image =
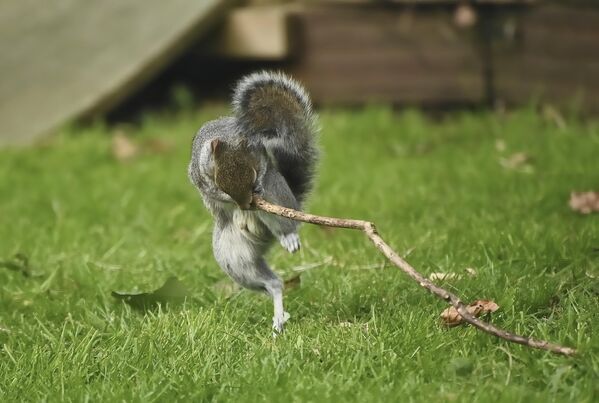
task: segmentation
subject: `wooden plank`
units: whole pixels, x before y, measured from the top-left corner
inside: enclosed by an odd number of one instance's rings
[[[482,68],[477,48],[470,38],[471,32],[460,31],[454,26],[451,11],[430,12],[408,11],[402,9],[370,8],[365,12],[360,8],[348,7],[320,8],[307,8],[298,15],[302,28],[302,52],[291,71],[306,84],[317,103],[344,103],[351,104],[369,102],[432,104],[452,102],[481,102],[484,98]]]
[[[423,6],[440,5],[442,6],[459,4],[464,2],[464,0],[386,0],[386,3],[396,5],[418,6],[422,5]],[[539,0],[470,0],[470,2],[475,5],[527,5],[536,3]],[[319,4],[344,5],[368,5],[380,3],[380,1],[374,0],[321,0]],[[264,2],[264,0],[251,0],[255,2]]]
[[[34,0],[5,0],[0,3],[0,127],[0,143],[26,143],[68,121],[82,116],[105,111],[150,78],[193,40],[214,25],[234,0],[172,0],[167,2],[159,0],[109,0],[97,1],[55,0],[46,5]]]
[[[557,41],[551,27],[534,25],[530,25],[525,28],[526,32],[526,37],[522,39],[522,43],[505,43],[499,47],[505,57],[510,57],[510,55],[521,57],[528,55],[532,57],[542,57],[557,61],[573,57],[583,62],[592,62],[597,60],[597,52],[593,51],[597,48],[597,31],[586,34],[580,34],[580,32],[569,32],[565,30],[560,30],[560,35]],[[526,46],[527,51],[526,54],[521,53],[520,46]]]
[[[599,99],[595,96],[599,91],[599,8],[546,4],[532,9],[520,23],[518,29],[519,33],[516,37],[497,41],[494,47],[495,73],[495,85],[497,98],[512,104],[526,103],[532,96],[559,106],[565,106],[574,100],[582,100],[582,106],[585,111],[593,113],[599,112]]]
[[[201,48],[201,52],[206,54],[229,58],[261,60],[281,60],[290,56],[291,50],[289,19],[289,8],[281,6],[258,7],[244,7],[236,8],[228,14],[222,26],[214,36],[214,40],[206,46]]]

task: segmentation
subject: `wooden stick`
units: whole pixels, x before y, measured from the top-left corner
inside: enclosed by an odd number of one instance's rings
[[[544,341],[513,334],[477,318],[468,312],[464,303],[455,295],[436,285],[422,275],[396,253],[379,235],[374,224],[368,221],[320,216],[307,213],[272,204],[257,195],[253,196],[253,205],[257,208],[266,212],[288,218],[293,220],[332,227],[362,230],[374,244],[389,260],[420,285],[432,293],[455,307],[458,312],[466,322],[483,331],[505,340],[534,348],[546,350],[555,353],[570,356],[576,353],[575,349]]]

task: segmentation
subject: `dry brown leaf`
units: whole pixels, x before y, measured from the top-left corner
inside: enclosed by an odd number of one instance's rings
[[[527,153],[521,152],[517,152],[506,158],[500,158],[499,162],[504,168],[509,169],[518,169],[528,171],[533,170],[531,165],[532,159]]]
[[[467,311],[474,316],[477,317],[483,314],[490,313],[497,311],[499,307],[494,301],[486,300],[477,300],[466,307]],[[453,306],[446,309],[442,312],[440,316],[443,322],[447,326],[452,327],[456,326],[460,324],[464,321],[462,317],[458,312]]]
[[[292,277],[284,281],[284,288],[285,290],[289,290],[298,288],[301,284],[301,275],[299,274],[297,275]]]
[[[112,153],[115,158],[119,161],[123,162],[128,161],[136,157],[139,153],[139,147],[121,131],[119,131],[112,137]]]
[[[560,129],[564,129],[567,128],[566,121],[558,110],[554,107],[550,105],[544,105],[542,109],[542,115],[545,120],[554,124]]]
[[[160,305],[171,304],[181,304],[191,297],[190,292],[182,281],[175,277],[169,277],[162,286],[155,290],[150,292],[138,292],[136,286],[134,291],[112,291],[112,296],[124,302],[134,308],[144,311],[153,309]]]
[[[454,13],[454,23],[460,28],[469,28],[476,24],[478,17],[476,12],[474,8],[470,4],[463,2],[458,5]]]
[[[173,144],[165,140],[158,138],[152,138],[144,141],[143,145],[144,149],[147,153],[158,154],[164,154],[170,152],[173,148]]]
[[[592,212],[599,212],[599,192],[589,191],[591,192],[571,192],[569,203],[570,208],[575,211],[584,214],[589,214]]]
[[[499,152],[504,152],[507,148],[506,142],[502,139],[497,139],[495,142],[495,149]]]

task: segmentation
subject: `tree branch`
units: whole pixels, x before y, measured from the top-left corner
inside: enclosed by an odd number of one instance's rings
[[[464,303],[455,295],[436,285],[422,275],[396,253],[379,235],[374,224],[368,221],[320,216],[315,215],[272,204],[257,195],[253,196],[253,205],[257,208],[266,212],[288,218],[293,220],[332,227],[362,230],[374,244],[389,260],[420,285],[432,293],[455,307],[458,312],[466,322],[483,331],[505,340],[534,348],[546,350],[551,352],[568,356],[576,354],[576,350],[545,341],[522,336],[511,333],[479,319],[468,312]]]

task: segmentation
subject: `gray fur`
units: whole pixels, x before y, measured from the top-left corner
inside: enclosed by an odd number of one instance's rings
[[[214,182],[214,162],[212,156],[211,141],[215,139],[228,143],[234,143],[244,139],[248,139],[252,151],[259,160],[256,189],[267,201],[299,210],[301,204],[311,187],[317,159],[317,147],[315,143],[315,119],[312,113],[309,97],[300,85],[282,74],[262,72],[248,76],[240,81],[234,95],[234,117],[223,117],[203,125],[194,138],[188,173],[190,180],[199,190],[206,206],[214,216],[213,251],[217,264],[235,281],[246,288],[265,292],[272,296],[274,304],[273,329],[280,333],[289,316],[283,309],[283,282],[269,267],[263,257],[275,239],[287,250],[292,253],[300,248],[297,222],[260,211],[239,209],[231,197],[219,189]]]
[[[317,130],[316,118],[313,113],[311,100],[303,87],[296,81],[281,73],[263,71],[246,76],[238,84],[233,95],[233,107],[239,132],[250,141],[257,142],[264,145],[275,162],[279,171],[284,177],[297,200],[302,203],[311,188],[318,158],[318,148],[315,141]],[[269,99],[260,98],[256,101],[253,97],[268,94]]]

